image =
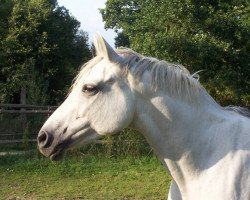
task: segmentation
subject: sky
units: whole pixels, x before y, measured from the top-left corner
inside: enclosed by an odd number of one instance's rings
[[[81,27],[79,28],[81,29],[89,34],[89,43],[92,44],[93,38],[95,34],[99,32],[113,48],[114,46],[114,38],[116,37],[116,33],[112,30],[111,29],[105,30],[104,27],[104,22],[102,22],[102,17],[98,9],[100,8],[104,8],[106,0],[58,0],[58,2],[59,6],[63,6],[67,8],[71,14],[73,16],[81,23]]]

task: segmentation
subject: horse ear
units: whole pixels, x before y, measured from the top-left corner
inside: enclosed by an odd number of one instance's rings
[[[112,62],[120,62],[122,58],[121,58],[107,42],[100,34],[97,34],[95,38],[94,36],[94,45],[96,52],[97,56],[100,56]]]

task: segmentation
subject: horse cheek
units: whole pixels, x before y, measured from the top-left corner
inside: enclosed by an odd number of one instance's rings
[[[94,128],[98,134],[103,135],[111,135],[116,133],[127,127],[131,121],[133,114],[132,104],[130,95],[125,95],[124,93],[117,95],[110,95],[103,101],[97,104],[96,103],[96,107],[99,107],[98,111],[96,110],[97,111],[91,115],[96,117],[92,120]]]

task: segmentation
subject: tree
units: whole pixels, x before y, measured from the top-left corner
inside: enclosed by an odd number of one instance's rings
[[[47,55],[50,49],[47,43],[47,34],[44,32],[39,32],[39,27],[42,21],[47,19],[52,8],[49,4],[41,1],[23,1],[13,0],[12,3],[13,7],[12,7],[10,16],[5,20],[9,23],[6,25],[7,31],[5,36],[1,42],[1,48],[3,59],[1,63],[1,74],[4,80],[1,84],[1,101],[4,101],[4,99],[9,99],[13,94],[20,93],[21,88],[25,88],[30,89],[29,84],[35,81],[33,76],[36,76],[35,63],[37,57],[43,57]],[[35,90],[41,90],[41,88],[35,88]],[[36,83],[35,85],[39,87]]]
[[[0,52],[1,60],[0,65],[1,69],[0,74],[1,80],[0,84],[1,96],[0,95],[1,102],[18,102],[17,97],[19,96],[21,88],[26,88],[27,94],[27,99],[29,103],[55,103],[62,100],[65,92],[65,85],[69,85],[80,63],[89,59],[90,55],[87,43],[88,37],[86,33],[79,31],[79,22],[69,14],[68,10],[63,7],[57,6],[56,0],[11,0],[9,5],[7,1],[1,0],[0,3],[9,9],[0,22],[0,30],[1,35]],[[1,32],[2,28],[6,32]],[[3,21],[6,23],[1,23]]]
[[[5,36],[8,29],[8,20],[7,20],[10,15],[11,11],[13,6],[11,1],[5,0],[0,0],[0,6],[1,4],[0,9],[0,39],[1,39]]]
[[[145,55],[153,56],[158,58],[181,63],[191,71],[195,72],[201,69],[206,70],[202,75],[202,81],[213,96],[224,104],[235,103],[246,105],[249,104],[250,94],[250,63],[250,49],[249,2],[246,0],[231,0],[227,1],[195,0],[171,0],[167,1],[157,0],[148,0],[144,1],[140,0],[110,0],[106,2],[106,8],[101,11],[105,24],[106,28],[111,28],[124,31],[129,39],[130,45],[133,49]]]
[[[62,7],[56,7],[56,8],[49,19],[42,27],[47,32],[48,36],[48,43],[54,46],[55,48],[48,57],[48,64],[45,66],[54,66],[52,74],[49,78],[48,88],[50,96],[54,97],[53,98],[50,103],[54,103],[60,101],[67,93],[67,91],[81,63],[86,62],[91,57],[91,53],[88,46],[88,37],[87,33],[83,31],[79,31],[80,23],[76,19],[71,16],[66,8]]]
[[[117,37],[115,39],[115,45],[116,49],[118,47],[129,47],[130,45],[129,39],[127,35],[123,32],[118,32]]]

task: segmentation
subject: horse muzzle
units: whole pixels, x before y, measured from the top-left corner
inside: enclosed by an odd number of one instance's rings
[[[56,161],[62,159],[63,156],[68,143],[66,140],[64,141],[54,138],[53,134],[50,133],[44,130],[41,130],[38,135],[37,140],[39,150],[44,156],[48,157],[52,160]]]

